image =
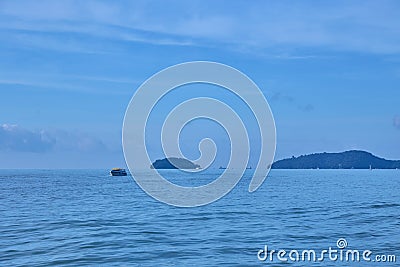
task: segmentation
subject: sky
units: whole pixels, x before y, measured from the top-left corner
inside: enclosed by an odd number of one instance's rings
[[[336,152],[354,149],[366,150],[387,159],[400,159],[400,15],[400,3],[396,1],[163,1],[37,1],[1,0],[0,8],[0,168],[108,168],[125,165],[121,145],[122,125],[125,111],[133,94],[141,84],[158,71],[175,64],[189,61],[204,60],[227,64],[245,73],[259,86],[269,103],[275,119],[277,135],[276,159],[318,152]],[[204,137],[215,136],[217,145],[228,141],[222,130],[208,122],[201,122],[184,136],[183,150],[189,158],[198,156],[197,141]],[[161,157],[157,143],[149,141],[149,149],[154,158]],[[203,94],[217,92],[212,88],[204,86],[192,89]],[[177,98],[169,99],[163,105],[174,104]],[[222,155],[217,164],[225,162],[226,157]]]

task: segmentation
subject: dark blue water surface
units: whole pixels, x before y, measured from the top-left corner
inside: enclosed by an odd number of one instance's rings
[[[130,177],[110,177],[107,170],[0,170],[0,266],[7,266],[158,266],[319,266],[400,266],[400,170],[273,170],[259,190],[254,193],[247,192],[251,174],[250,170],[231,193],[218,201],[206,206],[195,208],[176,208],[156,201],[143,192]],[[336,248],[336,240],[344,237],[348,243],[347,249],[371,250],[373,255],[396,255],[397,263],[383,263],[371,262],[354,263],[325,260],[321,263],[268,261],[259,261],[256,254],[267,245],[269,249],[303,250],[307,249],[322,250],[331,247]],[[197,185],[211,181],[220,171],[210,171],[200,174],[184,174],[179,171],[166,171],[167,175],[176,183]]]

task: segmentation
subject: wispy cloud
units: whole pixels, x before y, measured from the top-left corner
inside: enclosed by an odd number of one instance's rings
[[[298,108],[303,111],[308,112],[313,111],[314,109],[314,105],[310,104],[305,104],[307,105],[298,105]]]
[[[400,116],[396,115],[395,117],[394,115],[393,122],[393,126],[398,129],[400,129]]]
[[[273,93],[270,99],[272,100],[270,101],[278,101],[293,102],[294,100],[295,99],[291,96],[284,94],[280,92],[277,92]]]
[[[0,76],[0,86],[16,85],[26,88],[39,88],[43,90],[54,90],[89,93],[122,95],[131,94],[131,90],[139,85],[141,81],[131,79],[115,77],[80,75],[58,74],[53,74],[39,73],[34,75],[20,72],[22,73],[2,73]]]
[[[270,99],[272,103],[276,102],[287,103],[288,103],[295,106],[300,110],[305,112],[309,112],[313,110],[314,110],[314,105],[310,104],[311,103],[305,104],[300,103],[296,98],[280,92],[276,92],[274,93],[273,93],[269,99]]]
[[[137,42],[147,42],[162,45],[194,45],[225,44],[279,50],[280,54],[286,48],[289,52],[291,47],[319,48],[378,53],[400,53],[400,19],[398,15],[399,3],[395,1],[355,1],[350,3],[346,1],[332,2],[321,2],[307,1],[296,3],[282,1],[276,2],[265,1],[253,2],[239,2],[234,5],[227,5],[223,2],[214,2],[204,3],[204,1],[172,2],[135,1],[131,2],[111,1],[113,2],[63,0],[65,1],[3,1],[1,10],[2,16],[0,27],[6,29],[54,32],[73,32],[93,35],[98,37]]]

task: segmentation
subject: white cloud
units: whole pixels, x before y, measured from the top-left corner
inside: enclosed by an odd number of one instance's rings
[[[90,152],[103,151],[107,150],[106,146],[99,140],[88,135],[80,133],[75,133],[59,130],[53,130],[51,131],[43,129],[39,130],[30,130],[17,125],[7,124],[2,124],[0,127],[0,151],[45,153],[51,151],[63,151]]]
[[[44,131],[31,131],[20,127],[16,125],[4,124],[0,126],[0,150],[7,151],[32,152],[42,153],[51,150],[54,146],[56,142],[54,138],[49,135]]]

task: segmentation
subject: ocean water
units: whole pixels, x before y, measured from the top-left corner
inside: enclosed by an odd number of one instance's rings
[[[176,208],[156,201],[143,192],[130,177],[110,177],[107,170],[0,170],[0,266],[252,266],[400,266],[400,170],[273,170],[258,191],[249,194],[247,190],[251,175],[251,169],[247,172],[235,189],[223,198],[209,205],[196,208]],[[282,262],[277,259],[260,261],[257,255],[267,245],[268,249],[281,250],[311,250],[320,251],[330,247],[338,249],[336,243],[339,238],[346,238],[347,249],[372,250],[372,258],[376,255],[395,255],[397,263],[355,262],[334,261],[325,258],[323,262]],[[195,175],[172,170],[164,172],[176,183],[196,185],[209,182],[221,171],[209,171]]]

